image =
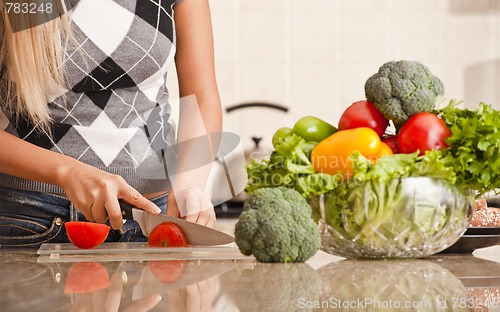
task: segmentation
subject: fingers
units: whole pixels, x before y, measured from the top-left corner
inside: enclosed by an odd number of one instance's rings
[[[162,298],[160,294],[153,294],[137,301],[132,305],[124,310],[123,312],[140,312],[145,311],[143,312],[149,311],[155,307],[160,302]]]
[[[205,226],[213,228],[215,226],[216,222],[216,215],[215,210],[213,210],[211,211],[206,224],[205,225]]]
[[[175,196],[173,192],[170,192],[167,198],[167,204],[166,215],[169,216],[178,218],[181,216],[180,215],[177,203]]]
[[[199,216],[203,211],[201,210],[200,195],[195,191],[188,191],[185,198],[185,208],[186,212],[185,219],[188,221],[193,222],[197,222]]]
[[[120,206],[117,197],[109,194],[107,194],[105,204],[104,202],[105,213],[106,211],[108,218],[109,216],[109,222],[112,228],[116,230],[121,228],[123,224],[123,218],[122,216]]]
[[[90,210],[90,217],[84,214],[87,220],[99,223],[105,223],[109,220],[110,224],[113,229],[119,229],[123,226],[123,221],[121,211],[118,200],[116,196],[116,189],[120,186],[110,184],[103,188],[98,190],[94,190],[91,192],[93,200]]]
[[[160,208],[142,195],[125,181],[121,176],[110,174],[93,168],[86,172],[81,173],[81,178],[65,186],[65,191],[68,197],[71,201],[83,214],[87,220],[93,222],[104,223],[109,219],[110,225],[115,229],[120,229],[123,224],[123,220],[119,202],[119,198],[133,205],[150,213],[155,214],[161,213]]]
[[[205,226],[212,227],[214,226],[216,221],[216,217],[214,207],[209,197],[207,196],[202,197],[203,203],[203,207],[207,207],[208,208],[201,211],[202,213],[200,217],[202,217],[202,221],[199,222],[205,225]]]
[[[213,283],[214,282],[209,279],[184,287],[184,291],[185,311],[198,312],[211,311],[215,296],[215,291]]]
[[[188,213],[186,220],[200,224],[206,226],[212,227],[215,223],[215,213],[213,205],[208,197],[204,192],[198,198],[194,197],[189,197],[187,201]]]
[[[133,205],[138,208],[145,210],[145,211],[156,215],[161,213],[161,209],[155,204],[151,201],[142,195],[133,188],[128,185],[119,191],[118,197],[128,203]]]
[[[186,311],[193,312],[198,312],[202,311],[201,303],[203,296],[200,292],[199,288],[198,283],[197,283],[185,287],[186,297]]]
[[[92,202],[89,207],[88,209],[79,209],[87,220],[91,222],[93,222],[95,221],[93,216],[92,211],[94,207],[94,202]]]
[[[104,194],[100,193],[98,193],[94,201],[91,209],[91,213],[94,221],[98,223],[105,223],[108,219],[108,214],[105,207],[106,204]]]
[[[114,273],[111,277],[110,281],[110,285],[108,288],[108,292],[103,305],[103,310],[112,312],[119,311],[120,304],[123,291],[124,287],[124,281],[123,277],[124,271],[119,270],[119,271]]]
[[[191,189],[184,190],[178,194],[179,200],[170,199],[167,205],[167,215],[172,216],[177,216],[181,210],[180,214],[185,220],[206,226],[213,227],[216,221],[216,217],[213,205],[207,193],[201,191],[201,190],[193,188]],[[170,193],[169,197],[174,194]]]
[[[212,310],[212,305],[215,298],[215,287],[213,279],[208,279],[198,283],[199,291],[202,295],[200,299],[200,306],[201,310],[200,311],[204,312],[204,311],[208,312]]]

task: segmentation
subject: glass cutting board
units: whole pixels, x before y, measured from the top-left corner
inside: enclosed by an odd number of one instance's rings
[[[231,244],[220,246],[200,246],[178,247],[149,247],[146,242],[127,242],[125,243],[104,243],[97,247],[89,249],[81,249],[70,243],[51,243],[43,244],[36,253],[39,255],[38,262],[72,262],[95,261],[135,261],[158,260],[224,260],[253,259],[253,257],[245,256],[241,253],[235,244]]]

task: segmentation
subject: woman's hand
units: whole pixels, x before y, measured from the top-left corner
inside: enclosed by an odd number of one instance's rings
[[[212,278],[187,286],[183,288],[167,292],[169,303],[169,311],[184,312],[197,312],[212,311],[212,306],[216,295],[218,278],[213,276]]]
[[[67,169],[62,171],[59,185],[63,188],[67,196],[77,209],[81,211],[87,220],[101,223],[105,223],[108,219],[113,229],[120,229],[123,224],[122,215],[118,199],[120,199],[146,211],[153,214],[158,214],[162,211],[155,204],[143,196],[126,182],[121,176],[111,174],[86,164],[78,162]]]
[[[205,226],[212,227],[215,225],[216,217],[213,205],[208,194],[196,188],[189,188],[179,191],[175,191],[175,193],[171,190],[167,199],[167,216],[181,217],[188,221],[200,224]]]

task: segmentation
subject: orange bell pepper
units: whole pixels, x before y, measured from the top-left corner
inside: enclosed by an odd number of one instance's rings
[[[353,176],[352,162],[349,158],[352,152],[356,150],[364,156],[374,162],[379,158],[383,156],[393,154],[389,146],[381,141],[377,133],[372,129],[365,127],[351,129],[338,131],[322,141],[315,146],[311,153],[311,162],[316,172],[326,173],[334,175],[340,173],[346,178]]]
[[[374,159],[370,158],[372,161],[373,162],[374,162],[379,158],[386,155],[392,155],[393,153],[392,149],[389,145],[384,142],[381,142],[381,145],[379,150]]]

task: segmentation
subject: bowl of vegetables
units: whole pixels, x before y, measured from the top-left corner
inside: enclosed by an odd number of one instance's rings
[[[318,222],[322,238],[322,249],[329,253],[349,258],[417,258],[429,256],[442,251],[455,243],[467,229],[472,212],[474,198],[473,193],[461,190],[451,185],[444,179],[425,177],[406,177],[404,178],[395,178],[383,183],[378,183],[373,180],[359,183],[349,183],[344,189],[344,195],[334,192],[320,195],[314,208],[320,211],[321,216]]]
[[[441,107],[444,89],[442,82],[420,63],[409,61],[387,62],[365,82],[366,100],[356,101],[343,112],[336,127],[332,127],[326,120],[317,119],[299,132],[296,126],[278,129],[273,139],[274,150],[268,159],[250,162],[247,166],[248,184],[245,190],[249,194],[260,188],[282,186],[294,189],[307,199],[312,209],[311,217],[317,222],[322,238],[322,249],[330,253],[350,258],[421,258],[443,251],[459,240],[469,226],[473,211],[474,201],[489,192],[500,190],[500,123],[500,112],[482,101],[476,109],[460,108],[461,102],[453,100]]]

